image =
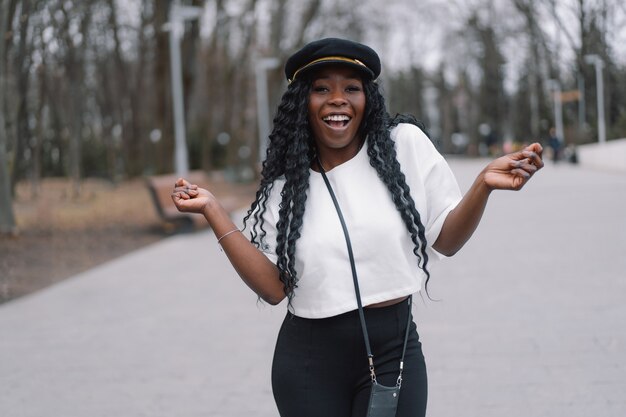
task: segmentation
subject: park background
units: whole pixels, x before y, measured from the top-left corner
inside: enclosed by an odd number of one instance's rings
[[[429,369],[429,415],[440,417],[590,417],[626,416],[626,334],[624,327],[626,288],[626,215],[625,139],[626,9],[623,2],[604,0],[504,0],[440,1],[216,0],[191,2],[90,0],[40,1],[0,0],[0,373],[0,417],[77,416],[277,416],[270,385],[271,356],[285,306],[268,307],[240,282],[210,230],[196,230],[203,222],[165,221],[156,212],[147,185],[163,180],[166,201],[176,172],[185,170],[208,185],[240,220],[253,195],[265,130],[285,84],[280,64],[294,49],[321,36],[347,36],[374,46],[384,60],[382,82],[391,112],[411,112],[425,121],[436,145],[445,153],[463,191],[490,158],[536,139],[547,145],[550,127],[558,127],[562,160],[554,164],[546,147],[546,167],[520,192],[494,192],[481,225],[467,245],[452,259],[433,264],[429,292],[437,301],[416,298],[413,308]],[[171,63],[178,43],[170,44],[173,14],[189,18],[175,33],[180,35],[181,59],[180,89],[174,89]],[[181,141],[173,104],[176,91],[183,94],[186,158],[178,158]],[[590,148],[602,152],[592,167],[585,156]]]
[[[0,302],[11,300],[176,232],[176,225],[166,224],[157,214],[146,187],[145,178],[181,172],[174,162],[176,153],[170,34],[175,30],[180,42],[181,80],[188,170],[206,173],[207,181],[220,196],[236,199],[233,207],[245,207],[252,198],[269,118],[286,84],[281,66],[288,55],[307,41],[328,36],[346,37],[367,43],[380,53],[384,68],[381,81],[391,113],[408,112],[425,121],[433,140],[444,154],[471,157],[495,156],[537,140],[547,145],[551,127],[557,126],[564,162],[575,162],[577,145],[626,137],[626,7],[622,1],[569,0],[377,1],[196,0],[178,3],[160,0],[117,1],[113,0],[1,0],[0,9],[0,185]],[[172,23],[171,6],[176,4],[181,15],[189,14],[180,28]],[[603,102],[598,102],[598,66],[600,62]],[[259,100],[259,79],[267,89],[267,98]],[[599,110],[604,112],[604,134],[600,133]]]

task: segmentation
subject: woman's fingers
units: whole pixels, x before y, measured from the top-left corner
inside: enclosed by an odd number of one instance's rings
[[[538,143],[534,143],[522,150],[521,155],[524,157],[529,159],[531,163],[539,169],[543,167],[544,165],[542,158],[542,154],[543,150],[542,146]]]
[[[184,212],[201,213],[209,200],[213,197],[211,193],[204,189],[199,187],[195,184],[192,184],[183,178],[179,178],[175,183],[175,187],[171,194],[172,199],[179,211]]]
[[[495,160],[486,168],[486,184],[493,189],[508,189],[517,190],[521,189],[536,172],[544,166],[541,156],[543,150],[540,144],[535,143],[519,151],[509,154]]]
[[[183,187],[191,185],[188,181],[181,177],[182,178],[178,178],[175,183],[175,188],[178,187]]]
[[[193,208],[199,204],[196,199],[200,199],[202,196],[202,190],[196,184],[192,184],[180,177],[175,183],[175,187],[171,194],[172,199],[177,208],[181,211],[186,212],[190,211],[195,212],[197,211]]]
[[[513,161],[510,164],[513,169],[512,172],[516,169],[522,170],[532,175],[536,172],[539,168],[534,160],[530,158],[527,158],[519,160]]]
[[[182,200],[187,200],[191,198],[186,192],[179,191],[177,192],[172,193],[172,197],[175,199]]]
[[[176,191],[184,191],[186,192],[190,190],[197,190],[198,188],[198,186],[194,184],[191,184],[183,186],[178,186],[173,189]]]
[[[520,168],[515,168],[511,170],[511,173],[526,180],[530,178],[531,174],[525,170]]]
[[[196,184],[192,184],[183,178],[179,178],[175,183],[174,189],[172,194],[173,198],[175,195],[178,199],[182,199],[186,200],[190,198],[197,197],[199,193],[198,191],[198,187]]]
[[[543,149],[542,145],[536,142],[525,148],[528,150],[532,151],[536,153],[540,156],[542,155]]]
[[[541,169],[544,165],[543,161],[541,157],[538,153],[532,151],[528,151],[524,150],[526,151],[522,151],[522,156],[529,160],[529,163],[531,163],[536,167]]]

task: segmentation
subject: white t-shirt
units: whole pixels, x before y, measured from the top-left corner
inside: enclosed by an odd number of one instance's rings
[[[426,274],[418,267],[417,256],[413,253],[414,245],[387,188],[368,161],[367,146],[363,146],[356,156],[326,173],[340,205],[351,239],[363,306],[408,295],[420,291]],[[321,174],[311,170],[301,236],[296,243],[295,263],[298,279],[292,302],[293,314],[305,318],[326,318],[357,309],[357,304],[346,243],[338,216]],[[448,165],[421,129],[411,124],[399,124],[390,134],[396,145],[397,157],[426,231],[429,260],[440,257],[430,246],[436,241],[447,214],[460,202],[461,194],[455,178]],[[267,232],[261,248],[268,258],[276,263],[275,245],[279,206],[284,179],[278,179],[275,183],[267,203],[264,228]]]

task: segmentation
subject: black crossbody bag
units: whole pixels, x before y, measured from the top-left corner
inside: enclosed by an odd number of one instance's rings
[[[323,168],[319,162],[318,163],[322,176],[327,187],[335,207],[344,232],[351,268],[354,284],[359,314],[368,358],[368,362],[372,385],[368,408],[367,417],[395,417],[401,388],[404,360],[408,339],[410,324],[412,320],[411,306],[413,297],[409,295],[408,304],[409,311],[401,360],[400,359],[399,375],[395,386],[385,386],[377,382],[374,364],[374,358],[371,349],[361,299],[353,253],[348,231],[340,207]]]

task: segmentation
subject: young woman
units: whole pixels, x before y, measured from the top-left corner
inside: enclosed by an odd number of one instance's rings
[[[358,310],[350,262],[342,227],[322,174],[327,177],[345,217],[352,244],[363,310],[375,363],[377,381],[388,386],[396,385],[405,341],[405,329],[410,322],[397,416],[425,416],[427,392],[426,369],[415,324],[410,320],[408,296],[422,289],[429,279],[428,260],[434,256],[455,254],[468,240],[479,223],[491,191],[498,189],[519,190],[543,164],[541,146],[535,143],[520,151],[497,159],[487,165],[462,197],[452,172],[413,117],[389,117],[376,79],[381,71],[379,57],[370,47],[348,40],[329,38],[310,43],[294,54],[286,63],[285,71],[289,84],[276,113],[258,193],[245,220],[250,226],[250,238],[241,233],[211,193],[179,178],[171,197],[180,211],[202,213],[210,224],[228,258],[244,282],[264,300],[275,305],[288,298],[287,316],[281,328],[274,356],[272,376],[273,392],[281,417],[365,417],[372,383]]]

